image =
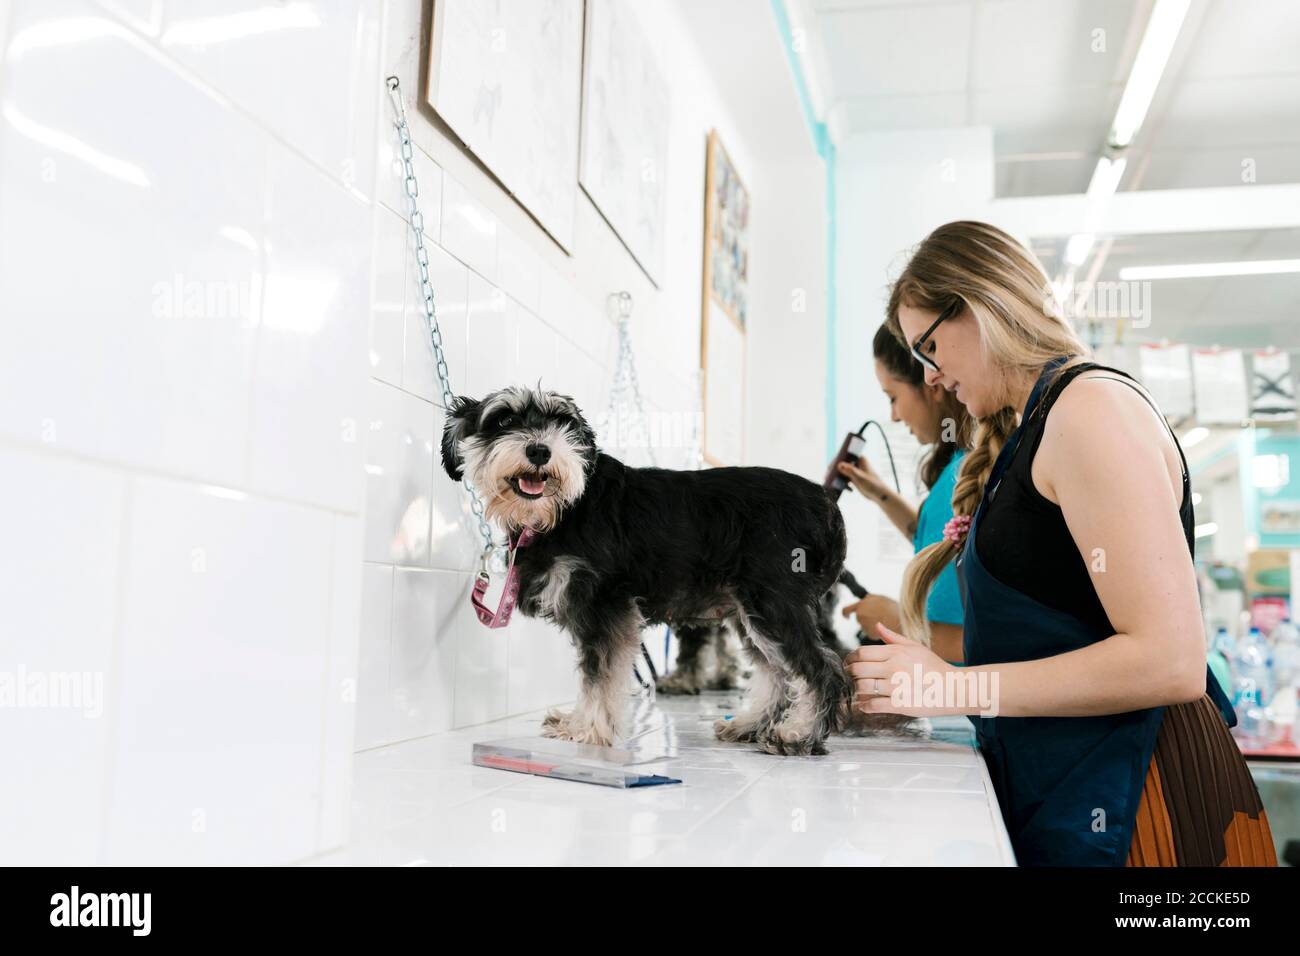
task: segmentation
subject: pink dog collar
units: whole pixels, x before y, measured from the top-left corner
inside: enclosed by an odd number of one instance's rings
[[[515,555],[518,549],[529,546],[537,535],[531,528],[524,527],[510,544],[510,555],[509,566],[499,606],[495,612],[486,606],[483,600],[490,583],[490,578],[486,570],[480,572],[471,593],[471,603],[481,623],[492,629],[504,627],[508,624],[518,597],[519,583],[519,570],[515,562]]]

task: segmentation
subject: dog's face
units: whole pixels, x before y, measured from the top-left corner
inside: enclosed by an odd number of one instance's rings
[[[447,473],[456,481],[465,476],[485,500],[486,516],[512,530],[527,526],[541,532],[554,528],[564,508],[581,497],[596,456],[595,435],[571,397],[548,391],[511,387],[492,393],[481,400],[458,397],[449,410],[442,441],[442,460]]]

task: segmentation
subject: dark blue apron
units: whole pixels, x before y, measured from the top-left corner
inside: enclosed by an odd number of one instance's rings
[[[1136,813],[1164,712],[1163,706],[1119,714],[1083,717],[971,717],[1018,861],[1022,865],[1051,866],[1124,865],[1129,850]],[[1050,362],[1033,389],[1020,427],[1016,429],[996,461],[958,561],[959,584],[965,611],[963,646],[967,666],[1034,660],[1066,653],[1109,637],[1069,614],[1048,607],[995,579],[980,563],[975,542],[981,519],[1018,446],[1023,428],[1043,394],[1051,373],[1066,360]],[[1232,727],[1232,707],[1207,668],[1207,691]]]

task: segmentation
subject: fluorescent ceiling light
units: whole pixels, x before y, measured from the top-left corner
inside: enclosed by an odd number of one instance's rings
[[[1126,165],[1126,159],[1122,157],[1114,159],[1103,157],[1098,160],[1087,190],[1087,200],[1092,209],[1099,212],[1104,205],[1114,195]]]
[[[1066,246],[1065,257],[1068,264],[1077,267],[1085,262],[1095,243],[1096,231],[1101,224],[1107,206],[1116,190],[1126,165],[1126,158],[1113,158],[1102,156],[1096,165],[1086,193],[1087,205],[1085,216],[1085,232],[1072,235]]]
[[[1277,274],[1300,272],[1300,259],[1286,259],[1207,263],[1195,263],[1160,266],[1142,266],[1120,268],[1120,279],[1125,281],[1136,280]]]
[[[1116,148],[1124,148],[1132,142],[1146,115],[1177,38],[1190,4],[1190,0],[1157,0],[1145,32],[1110,132],[1110,144]]]
[[[1082,233],[1071,236],[1067,243],[1065,254],[1066,261],[1073,266],[1081,266],[1088,256],[1095,241],[1095,233]]]
[[[1183,436],[1181,442],[1184,449],[1189,448],[1199,443],[1209,436],[1210,432],[1209,429],[1202,426],[1198,426],[1191,429]]]

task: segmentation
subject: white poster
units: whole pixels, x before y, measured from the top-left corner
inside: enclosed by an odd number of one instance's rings
[[[1094,348],[1093,357],[1096,362],[1122,371],[1141,381],[1141,346],[1134,344],[1111,343],[1100,345]]]
[[[1196,418],[1199,423],[1239,425],[1248,417],[1248,400],[1244,358],[1241,351],[1234,349],[1211,349],[1197,348],[1192,354],[1192,369],[1195,388]]]
[[[1252,364],[1251,391],[1251,416],[1256,419],[1270,421],[1295,420],[1297,412],[1294,381],[1292,375],[1290,354],[1272,349],[1254,352]]]
[[[669,114],[669,92],[654,52],[644,36],[631,0],[589,0],[587,11],[587,35],[582,118],[580,184],[651,280],[657,284],[662,276],[664,252],[663,231]]]
[[[1139,356],[1140,380],[1146,387],[1167,419],[1173,424],[1191,418],[1194,410],[1189,349],[1186,345],[1143,344]]]
[[[580,113],[583,0],[435,0],[427,101],[451,129],[563,248],[572,250],[576,209]]]

